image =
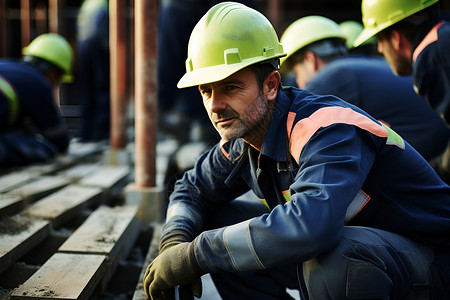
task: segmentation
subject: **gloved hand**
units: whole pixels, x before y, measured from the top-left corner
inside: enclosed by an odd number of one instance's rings
[[[184,242],[168,247],[164,247],[163,251],[149,265],[144,276],[144,288],[148,299],[159,300],[175,299],[174,287],[179,285],[183,286],[186,285],[191,286],[192,294],[197,297],[201,297],[202,289],[200,278],[203,273],[198,264],[193,251],[193,243]]]

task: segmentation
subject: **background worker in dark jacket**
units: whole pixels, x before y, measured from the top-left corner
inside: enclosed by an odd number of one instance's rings
[[[395,132],[359,108],[332,95],[321,96],[296,88],[282,88],[278,62],[285,54],[272,25],[262,14],[241,4],[226,1],[211,8],[197,24],[191,33],[185,74],[178,83],[178,87],[198,86],[207,114],[223,140],[199,158],[195,166],[178,181],[171,196],[166,221],[161,231],[160,254],[149,264],[144,277],[144,288],[150,299],[174,299],[174,287],[181,285],[181,292],[189,288],[197,297],[202,293],[198,280],[202,274],[210,273],[222,299],[289,299],[285,287],[302,290],[302,299],[425,299],[434,294],[437,299],[449,299],[450,290],[450,187],[443,182],[422,156]],[[234,200],[251,189],[262,202]]]
[[[412,74],[412,78],[414,89],[417,93],[425,98],[428,103],[444,120],[450,127],[450,23],[444,19],[439,6],[439,0],[422,1],[418,0],[363,0],[362,5],[362,16],[364,29],[355,42],[355,47],[371,37],[376,35],[378,39],[378,50],[386,59],[395,73],[400,76]],[[441,176],[447,178],[446,182],[450,182],[450,146],[439,160],[434,163]]]
[[[281,38],[281,42],[288,55],[282,59],[282,69],[293,70],[296,77],[298,86],[316,94],[324,95],[331,94],[339,97],[361,108],[393,129],[412,145],[425,159],[430,160],[441,155],[444,151],[450,138],[450,130],[436,112],[431,109],[424,99],[416,94],[411,85],[411,77],[407,76],[397,77],[390,69],[386,61],[381,57],[371,57],[363,55],[349,55],[346,47],[346,37],[338,24],[327,18],[320,16],[307,16],[295,21],[286,29]]]
[[[77,35],[78,63],[80,75],[79,79],[81,83],[82,91],[81,107],[82,113],[81,117],[80,136],[83,141],[101,141],[109,138],[110,134],[110,85],[109,21],[109,13],[108,0],[84,0],[81,6],[77,19]]]
[[[61,80],[71,75],[73,59],[73,52],[68,42],[59,34],[47,33],[39,36],[23,49],[23,58],[19,61],[6,59],[0,61],[0,166],[5,167],[26,164],[39,161],[44,161],[59,153],[63,153],[67,150],[69,143],[69,135],[54,95],[54,90],[58,90]]]

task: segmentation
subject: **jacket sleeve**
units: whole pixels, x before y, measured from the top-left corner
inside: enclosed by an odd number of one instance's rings
[[[249,190],[248,186],[244,181],[234,180],[232,186],[226,180],[234,170],[235,166],[223,153],[219,145],[215,145],[212,149],[201,156],[193,169],[186,172],[181,179],[176,182],[174,190],[170,197],[165,224],[163,226],[160,240],[163,242],[168,240],[177,235],[182,237],[183,241],[192,241],[204,228],[205,224],[218,206],[234,199]]]
[[[204,232],[194,239],[194,249],[198,262],[204,272],[242,271],[268,268],[281,263],[294,263],[307,260],[327,251],[337,244],[343,229],[347,207],[359,191],[375,159],[374,139],[380,139],[352,125],[336,124],[318,130],[305,145],[299,157],[299,170],[294,181],[290,187],[291,200],[285,204],[276,206],[270,213],[230,226]]]

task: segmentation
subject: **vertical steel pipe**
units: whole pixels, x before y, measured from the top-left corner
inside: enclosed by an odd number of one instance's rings
[[[110,121],[110,145],[112,149],[117,150],[124,149],[127,143],[126,136],[126,131],[127,101],[126,97],[127,85],[127,63],[126,14],[127,9],[126,0],[110,0],[109,5],[110,21],[109,25],[110,31],[109,35],[110,41]]]
[[[135,3],[135,134],[136,138],[135,145],[135,182],[137,187],[150,187],[155,186],[155,168],[157,128],[156,70],[157,62],[156,38],[157,36],[157,0],[136,0]]]
[[[28,45],[31,40],[30,25],[30,0],[21,0],[20,5],[20,12],[21,34],[21,48],[22,48]]]
[[[49,18],[48,23],[49,21],[49,32],[58,33],[59,33],[59,0],[49,0],[48,3],[49,9],[48,7],[49,13],[48,11]]]

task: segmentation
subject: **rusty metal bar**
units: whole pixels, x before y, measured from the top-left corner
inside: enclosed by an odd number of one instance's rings
[[[109,5],[110,20],[109,25],[110,30],[109,34],[110,42],[110,78],[111,82],[110,87],[110,115],[111,119],[110,126],[110,145],[112,149],[117,150],[124,149],[126,146],[126,113],[127,109],[126,92],[127,68],[126,25],[126,10],[127,12],[126,0],[110,0]]]
[[[156,76],[157,52],[156,48],[157,26],[157,0],[136,0],[135,3],[135,108],[135,134],[136,138],[135,145],[135,182],[137,187],[150,187],[155,186],[155,171],[157,114],[156,85]]]
[[[283,2],[283,0],[270,0],[268,4],[269,19],[273,25],[277,32],[279,32],[280,28],[281,16],[281,9]]]
[[[49,9],[48,7],[49,13],[49,31],[51,32],[58,33],[59,31],[59,0],[50,0],[48,1]]]
[[[6,57],[7,55],[7,46],[6,48],[7,42],[7,38],[6,33],[7,35],[6,26],[6,13],[7,15],[6,8],[6,0],[0,0],[0,57]]]
[[[20,5],[20,9],[21,37],[21,46],[22,48],[28,45],[31,39],[30,20],[30,0],[21,0]]]

